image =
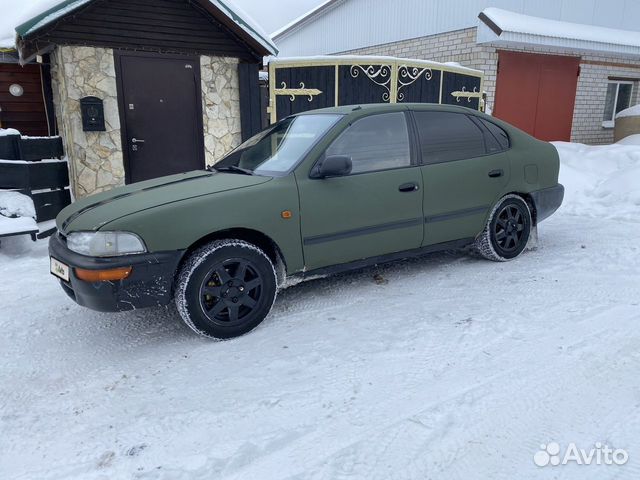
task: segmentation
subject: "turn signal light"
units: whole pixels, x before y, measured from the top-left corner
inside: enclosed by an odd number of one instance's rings
[[[75,270],[76,276],[80,279],[87,282],[116,281],[126,279],[132,273],[132,267],[123,267],[119,268],[106,270],[89,270],[77,268]]]

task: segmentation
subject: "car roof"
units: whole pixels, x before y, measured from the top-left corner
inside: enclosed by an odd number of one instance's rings
[[[466,107],[455,105],[449,105],[425,103],[374,103],[372,104],[362,104],[330,107],[302,112],[295,115],[305,115],[321,113],[324,114],[335,114],[356,116],[360,116],[375,113],[405,111],[405,110],[420,111],[445,111],[461,113],[479,113],[477,110]]]

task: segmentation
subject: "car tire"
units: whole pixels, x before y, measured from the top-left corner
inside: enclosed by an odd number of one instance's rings
[[[214,241],[193,252],[183,264],[178,274],[175,295],[175,300],[178,311],[184,322],[197,333],[210,338],[225,339],[236,337],[251,331],[267,317],[274,303],[277,291],[277,278],[273,263],[263,251],[254,245],[241,240],[227,239]]]
[[[519,256],[525,249],[529,240],[532,226],[532,217],[530,208],[523,198],[515,194],[509,194],[502,198],[493,208],[483,231],[477,238],[475,242],[475,248],[481,256],[489,260],[503,262],[511,260]]]

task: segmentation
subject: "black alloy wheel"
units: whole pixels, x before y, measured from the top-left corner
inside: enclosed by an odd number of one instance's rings
[[[498,214],[494,225],[493,232],[497,245],[502,252],[511,253],[517,249],[521,244],[526,233],[525,228],[526,228],[525,213],[521,209],[519,205],[515,203],[511,203],[502,208]]]
[[[248,332],[261,323],[269,314],[277,293],[277,277],[273,263],[267,254],[255,245],[239,239],[224,239],[214,241],[190,253],[181,268],[176,281],[175,301],[179,313],[185,323],[196,332],[204,336],[220,339],[233,338]]]
[[[483,232],[476,238],[475,249],[483,257],[490,260],[503,262],[514,259],[524,251],[528,243],[533,225],[531,209],[524,198],[516,194],[508,194],[499,201],[492,210]]]
[[[213,267],[207,274],[200,288],[200,298],[202,309],[209,320],[215,323],[228,326],[240,324],[257,306],[261,298],[263,281],[258,271],[244,259],[232,258]]]

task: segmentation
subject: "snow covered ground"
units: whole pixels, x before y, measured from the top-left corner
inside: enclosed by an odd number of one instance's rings
[[[281,292],[270,317],[251,334],[227,342],[213,342],[194,336],[170,308],[118,314],[101,314],[82,309],[66,298],[49,272],[45,244],[11,239],[0,248],[0,478],[5,479],[374,479],[636,479],[640,477],[640,208],[638,198],[640,146],[589,147],[557,144],[563,156],[562,179],[567,187],[567,205],[540,226],[540,247],[507,264],[493,263],[457,253],[446,253],[300,284]],[[566,465],[537,467],[532,460],[542,445],[552,442],[590,450],[597,442],[629,452],[626,465]]]

